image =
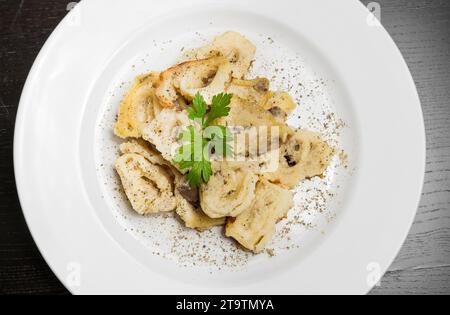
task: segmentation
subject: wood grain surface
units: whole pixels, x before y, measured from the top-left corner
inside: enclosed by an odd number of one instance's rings
[[[417,87],[422,102],[427,138],[427,159],[425,179],[422,197],[416,218],[408,237],[401,251],[378,287],[373,290],[373,294],[450,294],[450,35],[450,1],[410,1],[406,0],[390,1],[381,1],[381,21],[396,42],[409,66]]]
[[[381,281],[381,285],[373,290],[371,294],[450,294],[450,288],[450,8],[450,1],[440,0],[381,0],[381,20],[401,50],[413,74],[421,99],[427,134],[427,163],[423,195],[414,224],[406,241],[397,258]],[[41,256],[29,232],[23,217],[17,195],[14,179],[12,152],[15,115],[23,85],[34,60],[45,41],[65,14],[69,1],[57,0],[0,0],[0,282],[0,294],[69,294],[53,274]],[[365,5],[371,1],[362,1]]]

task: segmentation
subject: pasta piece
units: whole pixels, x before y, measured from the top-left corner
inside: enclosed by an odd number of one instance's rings
[[[136,79],[131,89],[127,93],[120,106],[118,115],[118,119],[114,127],[115,134],[122,138],[140,138],[143,127],[158,114],[161,109],[159,103],[154,94],[154,86],[158,78],[159,74],[155,73],[150,73],[149,75],[141,76]]]
[[[169,167],[170,163],[163,159],[159,152],[158,152],[148,143],[141,139],[134,139],[126,143],[120,144],[120,150],[122,154],[127,154],[134,153],[142,156],[146,159],[153,164],[162,166],[165,165]]]
[[[226,227],[226,236],[231,237],[238,241],[244,247],[256,253],[261,251],[274,234],[276,230],[276,224],[282,219],[286,217],[289,211],[293,206],[293,193],[287,190],[263,180],[258,183],[256,189],[256,196],[255,201],[252,207],[235,218],[229,218]]]
[[[190,100],[192,100],[195,94],[199,91],[204,97],[206,102],[209,103],[212,101],[212,96],[223,92],[227,83],[231,80],[231,68],[229,63],[224,57],[218,56],[205,59],[185,62],[177,65],[161,73],[160,78],[157,84],[156,95],[160,102],[165,107],[176,107],[180,94]]]
[[[292,98],[287,92],[268,92],[263,99],[259,103],[261,107],[268,111],[274,116],[277,121],[284,123],[287,119],[289,114],[294,111],[297,105]]]
[[[225,92],[235,95],[248,102],[256,104],[260,104],[269,92],[268,93],[270,84],[268,78],[258,78],[251,80],[247,80],[233,79],[231,83],[227,87]]]
[[[212,164],[214,173],[207,184],[202,185],[200,191],[200,200],[203,211],[211,218],[221,218],[229,216],[235,217],[250,207],[254,200],[256,183],[258,179],[257,175],[244,169],[229,167],[226,162]]]
[[[174,211],[176,207],[176,200],[173,191],[173,186],[171,176],[165,168],[153,164],[142,156],[137,154],[123,154],[116,162],[116,169],[121,179],[124,190],[134,210],[141,215],[145,215],[154,213]]]
[[[164,159],[168,161],[174,161],[176,150],[180,146],[179,137],[179,133],[194,123],[189,118],[186,112],[182,111],[183,112],[176,111],[172,109],[164,109],[143,131],[142,137],[149,142],[152,143],[161,154]]]
[[[235,137],[234,150],[237,156],[254,157],[259,154],[264,154],[274,147],[278,147],[277,143],[285,141],[289,130],[286,124],[278,122],[270,113],[256,104],[244,100],[237,96],[233,96],[230,106],[231,110],[228,116],[219,119],[214,122],[216,124],[231,127],[238,127],[234,132]],[[256,134],[251,133],[253,127]],[[244,143],[243,138],[248,138]],[[279,128],[273,131],[272,128]]]
[[[200,74],[200,78],[205,78],[200,86],[192,83],[196,81],[192,77],[192,73],[187,72],[180,78],[179,87],[180,92],[186,99],[191,100],[194,98],[197,93],[201,94],[207,104],[211,104],[213,96],[224,92],[226,85],[230,82],[231,78],[231,71],[232,73],[231,65],[226,59],[222,58],[213,58],[218,61],[217,68],[215,72],[208,73],[204,73]]]
[[[275,119],[270,113],[259,106],[258,105],[243,99],[237,96],[233,96],[230,105],[231,110],[228,116],[219,119],[214,122],[217,124],[227,126],[256,127],[280,127],[280,133],[283,135],[287,133],[287,129],[286,125],[275,120]]]
[[[211,228],[215,226],[220,226],[225,224],[226,218],[221,218],[213,219],[207,216],[200,207],[199,198],[199,190],[190,186],[187,182],[185,177],[178,173],[175,183],[175,194],[177,205],[176,212],[188,228],[203,230]]]
[[[226,87],[226,92],[235,95],[248,102],[258,105],[271,113],[278,122],[283,123],[286,121],[288,116],[297,106],[288,92],[277,92],[269,91],[269,80],[265,78],[257,78],[252,80],[241,80],[235,79]]]
[[[256,48],[254,44],[237,32],[229,31],[217,36],[214,40],[212,44],[196,49],[192,50],[186,54],[186,57],[192,59],[202,59],[219,55],[226,57],[232,65],[233,78],[242,79],[248,71],[255,56]]]
[[[276,172],[262,174],[264,177],[272,183],[279,184],[292,189],[302,180],[323,175],[334,153],[333,149],[325,142],[321,140],[318,134],[305,130],[297,130],[288,136],[287,142],[281,145],[279,166]]]

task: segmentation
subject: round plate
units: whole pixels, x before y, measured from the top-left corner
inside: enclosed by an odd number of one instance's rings
[[[14,150],[16,181],[25,218],[41,253],[57,276],[71,292],[78,294],[100,293],[151,294],[363,294],[369,291],[391,264],[407,235],[417,208],[423,181],[425,161],[425,137],[421,107],[413,81],[404,60],[386,31],[375,22],[359,1],[313,1],[229,0],[149,1],[145,0],[119,1],[81,1],[58,26],[38,56],[24,88],[17,117]],[[195,47],[226,30],[235,30],[250,38],[258,49],[253,75],[269,75],[281,70],[281,79],[272,78],[277,88],[290,90],[301,104],[290,124],[323,132],[329,131],[330,117],[335,132],[324,135],[341,153],[327,173],[326,179],[309,181],[297,189],[296,204],[305,208],[297,214],[309,223],[292,229],[289,245],[276,238],[270,246],[277,254],[252,255],[237,252],[227,243],[214,236],[209,238],[196,233],[180,246],[186,251],[165,247],[180,233],[189,233],[175,226],[171,217],[144,218],[133,215],[117,190],[117,182],[112,167],[119,141],[112,135],[111,128],[121,97],[135,75],[150,70],[161,70],[174,63],[184,48]],[[321,202],[327,209],[313,214],[318,199],[308,199],[306,194],[315,189],[334,196]],[[172,222],[157,230],[154,222]],[[228,264],[232,257],[236,263],[245,258],[242,264]],[[195,243],[204,252],[188,247]]]

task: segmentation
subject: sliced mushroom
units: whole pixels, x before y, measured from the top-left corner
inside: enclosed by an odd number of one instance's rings
[[[190,186],[186,180],[186,177],[180,174],[176,177],[175,186],[175,194],[177,205],[176,212],[180,217],[188,228],[203,230],[217,226],[224,225],[226,219],[224,218],[213,219],[207,216],[201,209],[199,201],[199,190]]]
[[[249,40],[237,32],[229,31],[217,36],[214,40],[212,44],[196,49],[189,51],[186,55],[187,58],[194,59],[202,59],[214,56],[221,55],[227,58],[232,65],[233,77],[239,79],[243,78],[248,71],[255,56],[256,48]]]
[[[227,222],[225,232],[226,236],[233,238],[246,248],[254,252],[260,252],[275,233],[276,229],[276,224],[282,219],[286,217],[289,211],[293,206],[293,192],[263,180],[257,184],[255,201],[251,208],[245,211],[235,218],[229,218]]]
[[[185,111],[177,111],[173,109],[165,109],[150,123],[149,123],[142,133],[142,138],[154,145],[161,154],[164,159],[168,161],[174,161],[176,149],[180,146],[179,137],[179,133],[194,123],[189,118]]]
[[[305,130],[297,130],[289,135],[286,143],[282,144],[280,150],[280,158],[277,171],[270,173],[265,173],[263,176],[272,183],[279,184],[292,189],[302,180],[318,176],[322,176],[327,168],[334,153],[334,151],[327,143],[320,139],[318,134]]]
[[[160,110],[160,105],[154,94],[154,86],[159,76],[157,73],[150,73],[150,74],[138,77],[131,88],[126,95],[119,108],[118,119],[114,127],[115,133],[118,136],[122,138],[139,138],[145,125],[155,117]]]
[[[125,154],[117,159],[115,167],[120,177],[126,194],[134,210],[141,215],[163,212],[168,212],[176,209],[176,199],[173,192],[173,186],[170,175],[165,168],[153,164],[142,156],[134,153],[132,154]]]
[[[199,60],[183,62],[161,73],[159,81],[157,84],[156,95],[163,107],[176,107],[181,95],[191,100],[197,92],[202,93],[207,103],[210,103],[213,95],[223,92],[227,83],[231,80],[231,68],[229,63],[224,57],[218,56],[208,58]]]
[[[226,162],[221,163],[213,163],[213,175],[207,184],[201,186],[200,193],[200,198],[201,206],[205,214],[212,218],[235,217],[250,207],[254,200],[256,183],[259,177],[253,173],[241,168],[233,168],[228,166]]]

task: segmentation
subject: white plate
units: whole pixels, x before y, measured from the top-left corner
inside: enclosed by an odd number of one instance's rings
[[[224,0],[154,1],[117,1],[83,1],[61,22],[37,58],[24,89],[17,118],[15,140],[15,170],[20,199],[28,225],[44,257],[59,279],[74,293],[242,294],[367,293],[393,261],[408,232],[416,211],[422,187],[425,161],[425,141],[423,121],[419,100],[409,71],[397,48],[384,29],[373,24],[367,10],[357,1]],[[112,166],[118,141],[110,131],[121,96],[134,76],[144,71],[162,69],[174,63],[182,48],[194,47],[225,30],[237,30],[258,44],[258,56],[252,73],[261,75],[280,71],[273,83],[276,88],[289,88],[300,101],[299,111],[290,120],[291,124],[319,131],[338,149],[346,150],[348,162],[336,158],[325,179],[303,183],[296,193],[296,208],[289,219],[279,225],[279,232],[269,247],[275,251],[276,257],[265,254],[254,256],[238,251],[215,230],[200,235],[185,230],[172,218],[143,218],[133,215],[121,194],[116,192],[117,185]],[[188,241],[179,240],[179,235],[188,237]],[[315,204],[321,193],[327,195]]]

